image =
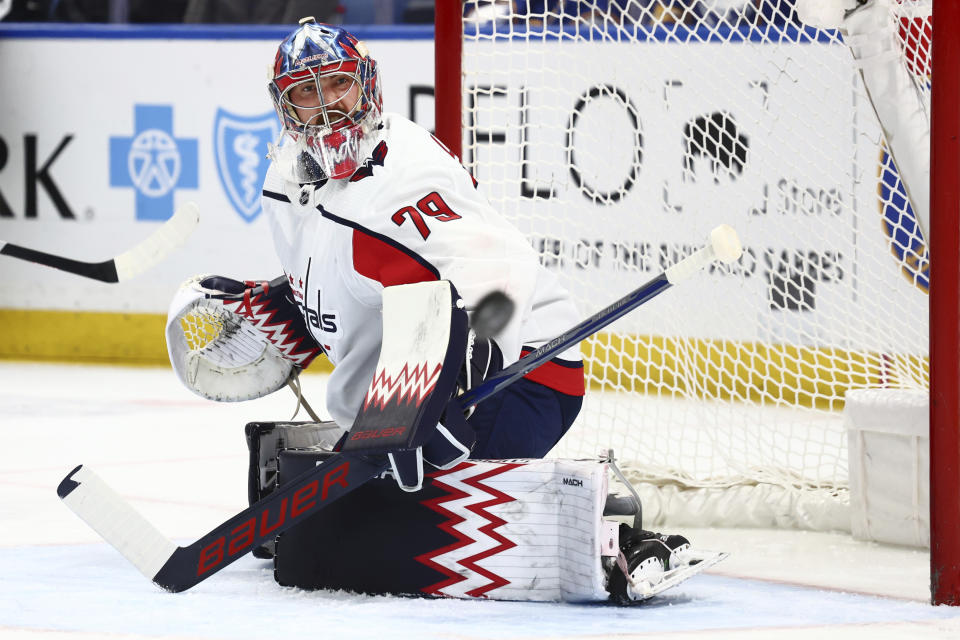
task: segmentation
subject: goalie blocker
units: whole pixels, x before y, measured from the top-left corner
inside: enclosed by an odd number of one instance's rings
[[[448,469],[429,473],[417,493],[402,492],[389,471],[280,535],[274,543],[258,549],[257,557],[274,559],[275,578],[280,585],[309,589],[336,589],[375,594],[421,595],[508,600],[583,602],[611,600],[622,604],[646,599],[720,560],[725,555],[694,552],[683,536],[659,536],[603,516],[613,501],[608,501],[608,460],[469,460]],[[334,454],[330,450],[332,423],[251,423],[245,428],[251,452],[249,482],[250,501],[259,499]]]

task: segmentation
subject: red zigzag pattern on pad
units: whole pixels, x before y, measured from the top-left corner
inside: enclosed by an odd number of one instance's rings
[[[322,350],[310,345],[308,338],[295,329],[291,320],[280,318],[278,310],[270,307],[270,299],[259,295],[251,298],[250,289],[246,289],[242,300],[223,300],[223,306],[247,319],[279,350],[284,357],[302,368],[307,368],[316,357],[321,354]]]
[[[523,463],[506,463],[474,476],[464,477],[459,481],[489,495],[490,499],[461,507],[488,522],[477,530],[496,543],[490,548],[454,562],[487,579],[489,583],[465,592],[466,596],[482,598],[492,590],[509,584],[509,580],[479,565],[481,560],[515,547],[514,543],[495,530],[507,522],[486,509],[516,500],[507,494],[483,484],[484,480],[518,467]],[[470,494],[438,480],[442,476],[468,470],[476,465],[467,461],[449,470],[429,474],[433,485],[446,491],[447,495],[421,503],[448,519],[438,527],[457,539],[454,543],[414,558],[419,562],[447,576],[447,579],[422,589],[425,594],[454,596],[444,590],[468,578],[437,561],[441,556],[483,541],[479,539],[475,540],[456,527],[465,522],[466,518],[447,509],[444,504],[471,498]]]
[[[405,363],[397,374],[391,377],[383,369],[378,370],[367,392],[363,405],[364,411],[371,405],[382,409],[396,396],[396,404],[413,402],[415,406],[419,406],[423,399],[429,396],[433,390],[442,367],[442,363],[437,363],[432,372],[428,372],[429,363],[417,364],[412,370],[408,369],[409,363]]]

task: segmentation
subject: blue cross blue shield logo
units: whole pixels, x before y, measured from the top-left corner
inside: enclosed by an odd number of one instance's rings
[[[232,205],[244,220],[251,223],[261,212],[260,196],[269,163],[267,158],[268,144],[276,140],[279,134],[279,125],[276,114],[272,111],[256,116],[241,116],[218,107],[215,119],[213,136],[215,161],[221,183]]]
[[[174,212],[173,195],[176,188],[196,189],[198,185],[198,144],[196,138],[175,138],[173,131],[173,108],[168,105],[134,105],[134,136],[110,136],[110,187],[133,187],[136,192],[136,219],[161,221],[170,218]]]

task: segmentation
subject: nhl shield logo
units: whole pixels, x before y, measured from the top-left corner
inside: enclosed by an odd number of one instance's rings
[[[245,116],[233,114],[219,107],[216,114],[213,133],[215,160],[221,183],[234,209],[248,222],[252,222],[261,212],[260,195],[269,164],[267,157],[269,143],[275,141],[279,133],[279,124],[273,111],[256,116]]]

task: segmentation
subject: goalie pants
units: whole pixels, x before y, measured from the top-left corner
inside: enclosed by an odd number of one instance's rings
[[[477,459],[541,458],[553,448],[570,427],[577,416],[582,405],[582,396],[568,395],[522,377],[499,393],[479,404],[468,422],[476,430],[477,441],[470,457]]]

